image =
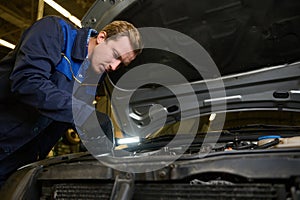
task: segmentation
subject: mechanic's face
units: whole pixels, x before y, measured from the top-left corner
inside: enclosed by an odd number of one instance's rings
[[[116,70],[121,63],[128,65],[131,61],[135,59],[136,55],[133,51],[130,41],[127,36],[124,36],[120,37],[116,40],[105,40],[105,35],[101,36],[101,32],[97,38],[97,43],[94,49],[90,58],[91,58],[91,66],[94,71],[98,74],[102,73],[105,71],[112,71]]]

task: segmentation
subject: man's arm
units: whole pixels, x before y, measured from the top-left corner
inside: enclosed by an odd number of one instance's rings
[[[12,82],[11,90],[19,96],[19,101],[27,105],[29,105],[37,109],[41,114],[54,120],[66,122],[73,122],[72,111],[72,94],[67,91],[59,89],[50,79],[51,75],[61,58],[61,54],[64,43],[63,33],[57,20],[48,17],[37,22],[28,30],[19,47],[14,68],[10,78]],[[84,103],[79,100],[75,100],[78,112]]]

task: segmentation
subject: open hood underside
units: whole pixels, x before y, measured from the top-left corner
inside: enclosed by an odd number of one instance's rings
[[[98,1],[85,16],[82,21],[84,26],[100,29],[107,23],[115,19],[120,19],[129,21],[133,23],[138,27],[162,27],[178,31],[189,36],[202,45],[212,58],[218,67],[222,75],[248,71],[262,67],[282,64],[294,62],[299,60],[300,50],[300,1],[296,0],[283,1],[269,0],[260,1],[258,0],[220,0],[216,1],[206,0],[191,0],[187,1],[183,0],[170,1],[154,0],[131,0],[121,1],[117,0],[115,1]],[[151,54],[143,58],[143,61],[148,58],[150,60],[166,60],[165,55],[155,53],[156,57]]]

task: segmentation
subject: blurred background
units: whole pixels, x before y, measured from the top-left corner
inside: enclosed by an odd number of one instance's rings
[[[12,50],[12,47],[7,47],[2,44],[3,40],[13,45],[16,45],[22,32],[34,22],[43,16],[52,15],[58,15],[63,17],[69,20],[70,18],[72,19],[76,18],[80,20],[95,1],[95,0],[35,0],[1,0],[0,3],[0,59],[2,59],[8,52]],[[56,10],[59,7],[63,8],[62,13]]]

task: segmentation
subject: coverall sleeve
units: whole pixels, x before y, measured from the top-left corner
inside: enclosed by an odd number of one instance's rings
[[[18,95],[19,101],[36,109],[43,115],[57,121],[68,122],[73,123],[72,104],[72,94],[68,91],[59,89],[50,79],[51,75],[61,58],[61,54],[64,43],[63,33],[58,22],[53,18],[49,17],[36,22],[25,34],[18,47],[15,65],[12,73],[10,77],[11,81],[11,90]],[[89,107],[85,103],[75,99],[76,110],[80,115],[80,112],[91,112],[93,109]]]

